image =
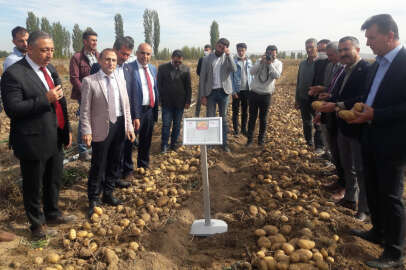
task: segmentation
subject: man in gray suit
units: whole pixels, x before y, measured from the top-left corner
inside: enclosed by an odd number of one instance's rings
[[[113,191],[117,181],[120,176],[120,159],[124,141],[126,136],[130,141],[134,141],[135,137],[131,116],[129,101],[125,80],[115,72],[117,61],[117,57],[114,49],[104,49],[100,55],[99,60],[101,70],[95,74],[85,77],[82,83],[81,91],[80,126],[83,136],[82,138],[88,147],[92,145],[92,156],[88,182],[89,216],[93,214],[93,208],[99,204],[99,194],[103,191],[102,201],[107,204],[116,206],[122,202],[113,196]]]
[[[206,105],[207,109],[206,113],[207,117],[212,117],[216,116],[216,106],[218,103],[219,113],[222,118],[223,132],[223,148],[225,152],[230,152],[227,142],[227,134],[228,130],[227,121],[227,110],[229,99],[229,95],[232,94],[232,88],[231,73],[236,71],[237,67],[229,50],[229,41],[224,38],[220,38],[216,44],[214,52],[203,58],[199,84],[199,88],[201,99],[201,104]]]

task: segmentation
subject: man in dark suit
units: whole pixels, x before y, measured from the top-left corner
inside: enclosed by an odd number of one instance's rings
[[[361,146],[359,142],[360,129],[360,125],[351,125],[347,123],[342,119],[338,117],[337,122],[337,142],[340,160],[343,167],[345,180],[345,194],[334,194],[332,197],[338,204],[356,211],[358,205],[358,211],[355,217],[359,220],[364,221],[369,210],[366,199],[364,176],[362,168],[362,161]],[[367,61],[361,59],[359,52],[359,41],[354,37],[348,36],[340,39],[338,48],[341,64],[345,65],[345,68],[341,68],[340,73],[337,79],[330,98],[318,111],[326,113],[329,113],[344,109],[348,110],[352,108],[357,98],[363,95],[366,76],[368,72],[369,65]]]
[[[390,15],[386,14],[372,16],[362,25],[361,29],[366,31],[367,44],[377,56],[376,62],[372,65],[370,77],[367,81],[368,94],[365,95],[362,113],[356,113],[357,118],[349,123],[363,124],[361,140],[366,181],[367,197],[371,215],[372,229],[368,231],[353,231],[354,234],[369,241],[381,244],[384,249],[380,259],[365,262],[368,266],[376,268],[389,268],[403,265],[403,250],[405,235],[405,218],[404,207],[402,199],[404,170],[406,162],[406,81],[406,51],[400,43],[397,24]]]
[[[191,78],[189,69],[186,65],[182,64],[183,58],[182,52],[179,50],[175,50],[172,54],[172,58],[171,62],[159,66],[158,71],[158,87],[162,109],[162,131],[161,152],[164,153],[168,150],[168,143],[170,134],[170,130],[173,122],[170,148],[175,151],[178,146],[177,140],[179,135],[182,117],[184,110],[189,108],[191,101]]]
[[[133,80],[129,95],[132,119],[134,119],[134,128],[139,134],[139,141],[137,163],[138,167],[148,168],[151,142],[154,124],[158,119],[158,111],[159,97],[156,78],[157,78],[157,74],[155,66],[149,64],[152,53],[152,49],[150,45],[146,43],[141,43],[138,47],[136,53],[137,60],[129,64],[133,70]]]
[[[31,33],[28,42],[28,51],[26,57],[8,68],[4,74],[1,83],[2,97],[5,111],[11,120],[10,127],[10,145],[19,159],[23,178],[23,193],[24,205],[31,227],[33,239],[45,238],[48,231],[43,224],[59,224],[72,221],[73,216],[63,216],[58,207],[58,199],[63,167],[63,152],[62,145],[68,148],[71,144],[72,138],[65,99],[61,87],[61,81],[54,67],[49,64],[53,56],[54,47],[52,38],[46,33],[40,31]],[[43,213],[41,209],[41,194],[43,201]]]

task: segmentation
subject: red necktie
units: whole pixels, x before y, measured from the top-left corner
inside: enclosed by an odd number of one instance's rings
[[[149,74],[147,68],[147,66],[144,66],[144,71],[148,86],[149,91],[150,103],[150,107],[153,108],[154,106],[154,97],[153,92],[152,85]]]
[[[56,114],[58,125],[59,128],[61,129],[65,128],[64,127],[65,122],[63,114],[62,107],[58,100],[54,102],[54,106]],[[45,67],[40,67],[40,69],[43,73],[46,81],[50,90],[54,88],[55,88],[54,84]]]

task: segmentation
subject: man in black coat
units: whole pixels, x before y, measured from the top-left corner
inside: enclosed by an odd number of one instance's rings
[[[63,216],[58,207],[58,201],[63,165],[63,150],[61,146],[70,147],[72,138],[66,103],[61,86],[61,81],[54,67],[49,64],[53,56],[54,47],[52,39],[46,32],[32,32],[28,41],[28,51],[25,57],[7,69],[2,78],[1,84],[2,98],[5,112],[10,118],[10,145],[14,151],[15,156],[20,159],[20,165],[23,178],[23,193],[24,205],[28,219],[31,224],[31,228],[33,239],[45,238],[49,232],[43,224],[60,224],[72,221],[73,216]],[[41,195],[43,202],[43,212],[41,208]]]
[[[161,97],[162,115],[162,131],[161,152],[164,153],[168,150],[168,144],[171,126],[173,125],[171,135],[171,141],[170,146],[171,150],[176,150],[178,145],[177,142],[180,130],[181,122],[184,110],[190,108],[191,98],[191,80],[190,71],[188,67],[182,63],[183,59],[183,53],[179,50],[175,50],[172,54],[172,58],[171,62],[159,66],[157,76],[159,96]]]
[[[404,170],[406,162],[406,51],[400,43],[397,24],[390,15],[386,14],[372,16],[362,25],[361,29],[366,31],[367,44],[377,56],[376,62],[372,65],[370,77],[367,81],[367,94],[364,99],[363,111],[357,114],[357,118],[349,123],[363,124],[361,137],[368,203],[371,215],[372,229],[368,231],[353,231],[354,234],[367,240],[382,245],[384,249],[380,259],[365,262],[369,266],[375,268],[389,268],[403,265],[403,250],[405,235],[405,211],[402,199]]]

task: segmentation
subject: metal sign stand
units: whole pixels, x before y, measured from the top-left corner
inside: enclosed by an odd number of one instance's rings
[[[191,229],[190,234],[197,236],[209,236],[214,234],[223,233],[227,232],[228,228],[227,223],[221,220],[215,219],[211,219],[210,208],[209,180],[208,177],[207,154],[207,145],[200,145],[201,157],[201,168],[203,184],[204,209],[204,219],[196,220],[193,223]]]

